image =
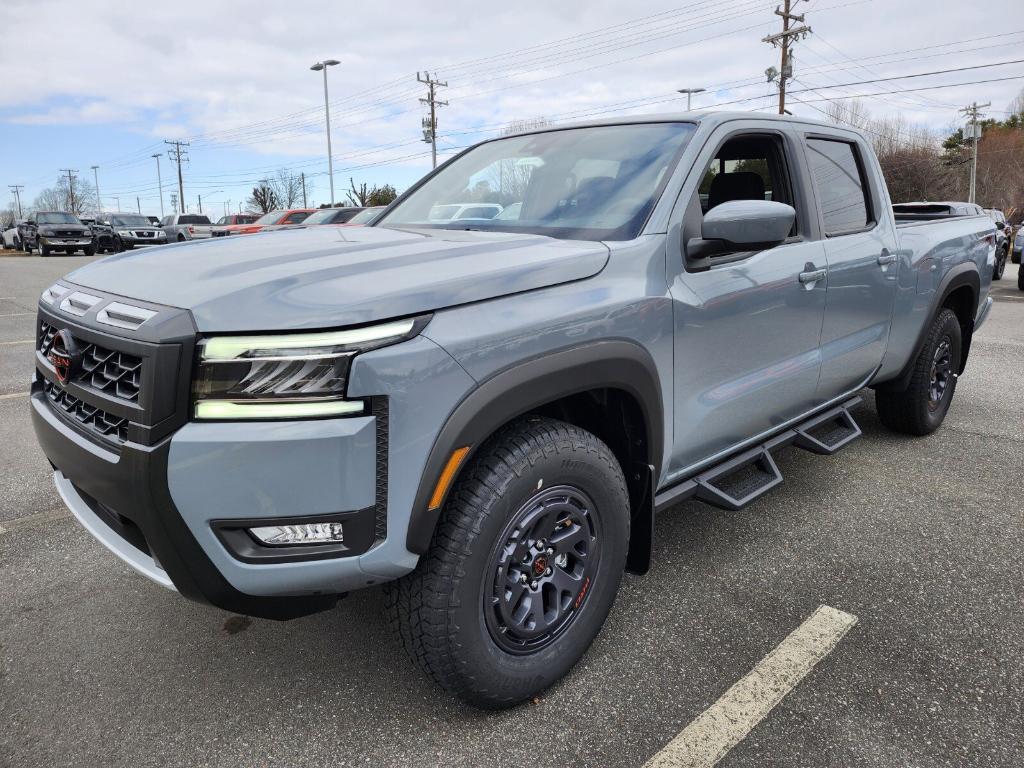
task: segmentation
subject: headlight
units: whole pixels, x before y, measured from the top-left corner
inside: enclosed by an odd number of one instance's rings
[[[120,235],[127,236],[131,236],[132,234],[131,230],[121,229],[120,229],[116,231]]]
[[[429,318],[420,317],[342,331],[274,335],[209,337],[200,343],[198,368],[193,386],[195,419],[208,420],[317,418],[361,414],[364,410],[363,401],[344,399],[351,358],[358,353],[406,340],[418,334]]]
[[[54,231],[50,229],[46,229],[44,228],[39,230],[39,235],[44,236],[52,236],[54,235]]]
[[[92,237],[92,231],[88,229],[87,229],[83,232],[82,236],[85,237]]]

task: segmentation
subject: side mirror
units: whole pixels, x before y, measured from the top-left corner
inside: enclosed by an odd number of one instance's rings
[[[762,250],[773,247],[785,241],[791,232],[796,215],[795,209],[788,205],[772,201],[760,200],[736,200],[723,203],[711,209],[703,218],[700,238],[691,238],[686,244],[687,259],[700,260],[719,254],[737,251]]]
[[[995,225],[998,230],[1004,230],[1006,226],[1004,222],[1000,221],[995,221]]]

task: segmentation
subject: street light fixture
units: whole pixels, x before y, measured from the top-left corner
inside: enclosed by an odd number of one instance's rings
[[[705,88],[684,88],[677,91],[679,93],[687,95],[687,111],[690,111],[691,105],[692,95],[695,93],[700,93],[705,91]]]
[[[316,63],[309,68],[313,71],[323,71],[326,128],[327,132],[328,163],[330,184],[331,206],[333,207],[335,202],[334,191],[333,170],[330,121],[327,74],[327,68],[341,63],[337,60],[331,59],[325,59],[324,61]]]

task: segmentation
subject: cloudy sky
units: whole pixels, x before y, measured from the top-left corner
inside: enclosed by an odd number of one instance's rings
[[[319,58],[339,59],[329,76],[337,199],[349,180],[406,187],[430,167],[429,145],[422,143],[419,71],[428,70],[448,82],[439,119],[441,157],[496,133],[511,120],[542,117],[554,121],[685,109],[678,88],[705,87],[694,107],[772,111],[776,93],[762,73],[779,58],[760,38],[779,29],[774,0],[643,0],[631,3],[603,0],[420,3],[403,0],[370,3],[190,0],[161,3],[90,0],[5,0],[0,46],[0,188],[22,183],[24,202],[54,183],[61,168],[76,169],[90,178],[96,164],[105,207],[157,212],[161,206],[154,153],[160,153],[166,209],[174,186],[164,139],[191,140],[190,161],[183,169],[187,208],[194,211],[201,194],[207,213],[235,209],[261,177],[283,167],[305,174],[315,203],[329,199],[321,75],[308,69]],[[999,117],[1024,84],[1024,63],[1002,63],[1024,59],[1024,23],[1018,0],[991,0],[982,6],[963,0],[803,0],[796,5],[814,32],[797,46],[791,111],[817,117],[830,99],[860,95],[873,115],[901,115],[939,130],[957,122],[957,109],[971,101],[992,101],[991,116]],[[886,79],[956,69],[914,78]]]

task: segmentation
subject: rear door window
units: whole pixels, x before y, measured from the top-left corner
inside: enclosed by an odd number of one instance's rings
[[[809,165],[821,209],[825,234],[831,236],[863,230],[872,223],[868,194],[868,185],[854,145],[846,141],[818,139],[807,139]]]

